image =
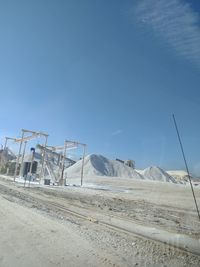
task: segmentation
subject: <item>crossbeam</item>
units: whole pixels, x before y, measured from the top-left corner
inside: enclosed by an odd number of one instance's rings
[[[19,139],[15,139],[15,142],[18,143],[22,142],[29,141],[40,136],[40,135],[36,133],[31,136],[24,137]]]
[[[22,129],[22,132],[27,133],[38,134],[39,135],[48,136],[48,134],[43,132],[38,132],[30,130],[24,129]]]
[[[52,151],[63,150],[64,150],[66,146],[68,151],[68,149],[72,149],[75,148],[73,149],[77,148],[77,144],[73,143],[70,144],[68,144],[70,145],[66,144],[62,146],[48,146],[46,147],[52,150]]]
[[[15,142],[16,138],[9,137],[5,137],[6,140],[14,140]]]
[[[65,140],[65,143],[69,144],[73,144],[77,146],[77,145],[86,146],[86,144],[75,141],[67,140]]]

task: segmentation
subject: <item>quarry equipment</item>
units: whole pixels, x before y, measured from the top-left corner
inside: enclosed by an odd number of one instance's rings
[[[76,149],[78,146],[82,146],[83,148],[82,164],[81,173],[81,186],[83,182],[83,174],[84,166],[85,152],[86,144],[81,143],[76,141],[65,140],[64,143],[64,145],[60,146],[48,146],[44,148],[44,147],[39,145],[38,147],[39,149],[44,151],[45,149],[46,155],[50,155],[52,157],[56,157],[57,166],[59,167],[59,177],[57,177],[52,169],[50,162],[46,159],[45,160],[46,168],[51,178],[53,175],[54,180],[58,182],[59,185],[63,185],[65,184],[64,179],[64,171],[66,166],[66,162],[68,162],[68,167],[74,164],[76,162],[68,157],[67,156],[67,151],[72,149]],[[57,152],[60,151],[60,153]]]
[[[66,155],[68,150],[75,149],[81,147],[83,147],[81,161],[82,159],[82,165],[80,174],[81,180],[81,185],[83,184],[84,164],[86,149],[86,144],[81,143],[77,141],[65,140],[64,145],[58,146],[47,146],[48,134],[40,131],[35,131],[23,129],[21,129],[21,138],[5,137],[4,149],[1,150],[5,153],[8,150],[7,145],[8,141],[11,140],[16,144],[19,144],[19,149],[16,157],[14,154],[15,159],[12,163],[12,175],[14,175],[14,182],[17,176],[28,178],[33,179],[28,176],[32,176],[34,171],[38,178],[40,183],[42,178],[46,178],[46,180],[50,178],[54,181],[60,185],[64,185],[64,172],[66,167],[73,165],[76,161]],[[28,142],[40,138],[44,138],[44,144],[37,144],[36,146],[40,151],[39,157],[40,158],[35,159],[35,149],[32,153],[32,160],[28,159],[25,155]],[[40,174],[36,173],[38,165],[40,168]],[[0,152],[0,162],[2,162],[2,157]],[[42,164],[37,164],[40,162]]]
[[[20,174],[22,173],[22,169],[23,163],[26,147],[27,142],[35,138],[39,138],[43,137],[45,140],[44,146],[46,147],[47,146],[48,134],[42,132],[38,132],[29,130],[22,129],[21,131],[22,133],[21,138],[13,140],[15,141],[15,143],[20,143],[17,159],[15,167],[14,180],[14,181],[16,180],[17,172],[18,169],[21,152],[24,143],[24,148],[23,155],[21,158],[21,165],[19,173]],[[44,177],[44,168],[45,150],[42,156],[42,164],[40,176],[40,181],[42,174]],[[28,137],[27,135],[28,133]]]
[[[59,181],[61,177],[61,173],[59,177],[59,175],[55,173],[53,166],[57,166],[59,170],[58,172],[60,173],[62,169],[64,169],[66,165],[68,167],[74,164],[76,161],[73,160],[66,156],[65,149],[65,147],[63,146],[49,146],[45,147],[41,145],[38,144],[37,147],[41,151],[41,155],[45,150],[45,167],[44,167],[47,171],[52,180],[53,180],[56,182],[60,183]],[[68,149],[72,149],[77,147],[75,146],[70,146],[66,148]]]
[[[135,161],[133,160],[127,159],[129,160],[122,160],[118,158],[116,158],[116,161],[118,161],[134,169],[135,169]]]

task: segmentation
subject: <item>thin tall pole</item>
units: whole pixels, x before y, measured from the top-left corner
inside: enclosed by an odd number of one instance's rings
[[[48,135],[45,135],[45,143],[43,153],[42,160],[42,164],[41,168],[40,177],[39,184],[41,181],[42,175],[42,173],[44,177],[44,165],[46,153],[47,142],[48,140]]]
[[[66,155],[67,147],[67,143],[65,140],[64,149],[63,156],[62,167],[61,172],[60,185],[64,185],[64,175],[65,163]]]
[[[81,175],[81,187],[83,183],[83,176],[84,166],[85,154],[86,150],[85,152],[86,149],[86,145],[83,145],[83,155],[82,162]]]
[[[22,138],[21,138],[19,150],[16,163],[15,168],[14,178],[14,182],[15,182],[17,174],[17,169],[19,164],[19,160],[21,152],[23,141],[24,136],[24,132],[22,129]]]
[[[7,145],[8,138],[6,136],[5,138],[4,151],[6,149]]]
[[[33,170],[31,169],[33,169],[33,165],[34,161],[35,152],[33,149],[32,153],[31,162],[30,169],[29,182],[29,188],[30,186],[30,181],[32,178],[32,174]]]
[[[24,175],[23,174],[22,171],[23,173],[23,166],[25,154],[26,149],[27,141],[25,141],[24,146],[24,148],[21,161],[20,172],[20,176]]]
[[[189,179],[190,184],[193,196],[196,208],[199,219],[200,221],[200,215],[198,207],[197,202],[194,191],[193,186],[191,180],[191,178],[188,166],[185,155],[182,143],[179,132],[175,117],[174,113],[172,116],[173,116],[174,123],[176,130],[177,134],[181,149],[183,157],[183,158],[187,172]]]

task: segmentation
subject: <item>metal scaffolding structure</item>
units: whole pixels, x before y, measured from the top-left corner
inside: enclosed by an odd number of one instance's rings
[[[82,163],[80,175],[81,182],[81,186],[83,185],[84,169],[84,164],[86,152],[86,144],[81,143],[77,141],[65,140],[63,145],[59,146],[48,146],[47,143],[49,135],[47,133],[34,131],[25,129],[21,129],[21,138],[9,137],[5,137],[5,141],[3,149],[4,150],[8,149],[7,145],[10,140],[14,142],[15,144],[19,144],[19,148],[18,152],[16,156],[16,160],[13,172],[14,172],[14,183],[18,175],[23,177],[24,169],[24,161],[28,142],[34,139],[39,138],[44,138],[44,144],[37,144],[36,147],[40,150],[41,158],[41,168],[39,172],[39,184],[42,178],[45,179],[45,175],[49,172],[49,176],[53,178],[59,185],[65,185],[64,173],[66,166],[70,166],[76,162],[75,160],[71,159],[67,152],[69,150],[75,149],[81,147],[83,148],[82,152]],[[33,153],[31,159],[30,170],[28,171],[28,175],[32,175],[33,164],[35,153]],[[56,170],[54,166],[57,166],[57,172]],[[30,180],[29,183],[30,186]]]
[[[14,153],[7,147],[7,144],[9,140],[15,141],[15,138],[9,137],[5,137],[5,141],[4,146],[2,144],[2,148],[0,150],[0,167],[6,163],[9,159],[8,158],[8,154],[10,154],[13,158],[14,159],[16,157]]]
[[[81,175],[80,173],[81,177],[81,186],[83,185],[84,169],[84,164],[86,152],[86,144],[75,141],[73,141],[65,140],[65,144],[68,146],[69,145],[73,145],[80,146],[78,145],[82,146],[83,150],[82,162],[81,171]]]
[[[44,147],[48,146],[47,145],[48,138],[48,134],[46,133],[41,132],[37,132],[29,130],[22,129],[21,131],[22,133],[21,138],[17,139],[14,139],[14,142],[20,144],[18,153],[15,167],[14,180],[15,182],[17,175],[17,171],[19,164],[19,159],[20,161],[21,152],[24,144],[24,148],[23,153],[21,158],[21,162],[19,174],[23,173],[22,172],[22,169],[24,158],[25,153],[26,149],[27,142],[36,138],[41,138],[42,136],[45,140]],[[41,180],[41,176],[44,175],[44,168],[45,150],[44,153],[42,155],[42,164],[40,176],[40,180]],[[28,137],[27,135],[28,133]]]
[[[43,151],[45,150],[46,154],[50,154],[55,156],[58,157],[60,174],[58,178],[57,176],[58,184],[60,185],[64,185],[65,183],[64,178],[65,162],[66,160],[75,162],[68,157],[67,156],[67,151],[70,150],[78,148],[78,146],[82,146],[83,148],[82,164],[80,176],[81,176],[81,185],[83,184],[84,168],[84,164],[86,149],[86,144],[81,143],[76,141],[66,140],[64,141],[64,145],[60,146],[46,146],[46,148],[42,147],[44,146],[39,145],[38,148]],[[48,171],[50,172],[49,167],[48,165],[47,167],[47,162],[45,161]],[[60,151],[60,153],[57,152]]]
[[[17,138],[9,137],[5,137],[5,138],[4,151],[6,149],[8,141],[9,140],[15,141],[16,139]]]

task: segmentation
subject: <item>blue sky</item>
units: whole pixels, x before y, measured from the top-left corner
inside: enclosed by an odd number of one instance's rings
[[[172,112],[176,115],[191,171],[200,177],[200,159],[199,154],[200,126],[199,122],[200,112],[200,5],[199,1],[179,0],[139,0],[116,1],[78,0],[59,1],[53,0],[0,0],[0,114],[0,136],[9,135],[15,136],[19,134],[21,128],[43,131],[50,133],[49,144],[62,144],[65,138],[81,141],[88,144],[88,153],[98,153],[112,158],[135,159],[137,168],[143,168],[152,165],[158,165],[166,169],[180,169],[184,168],[183,162],[172,119]]]

